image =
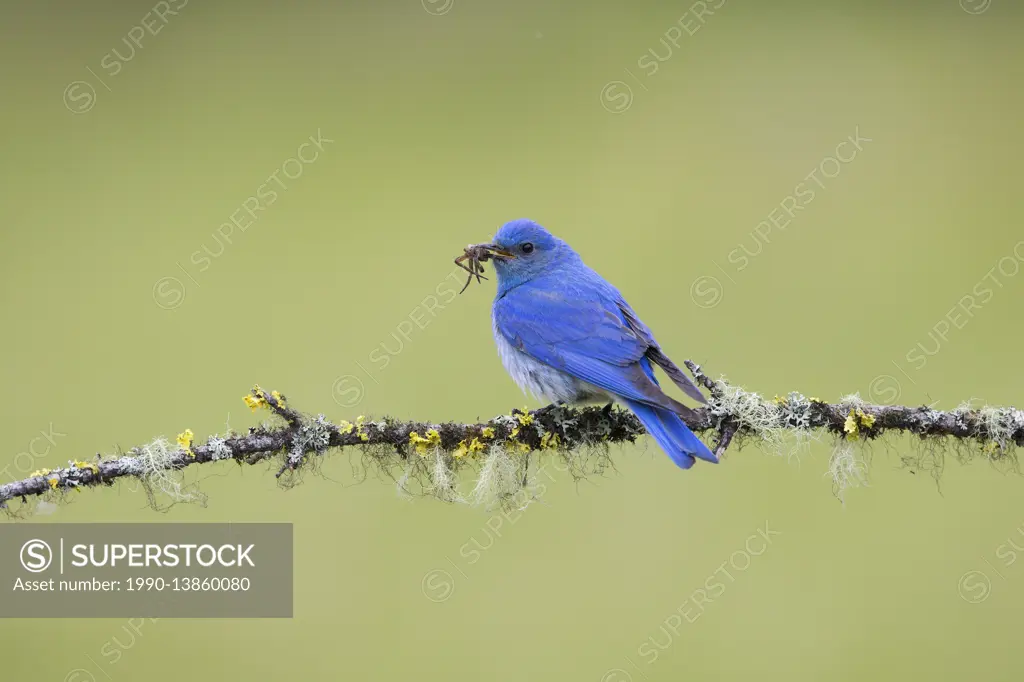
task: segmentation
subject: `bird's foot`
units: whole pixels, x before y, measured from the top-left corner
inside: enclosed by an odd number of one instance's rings
[[[537,410],[536,413],[538,415],[545,416],[552,413],[561,410],[567,404],[563,401],[558,401],[550,404]]]

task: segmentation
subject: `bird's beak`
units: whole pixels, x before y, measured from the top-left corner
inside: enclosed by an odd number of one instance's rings
[[[511,252],[506,250],[499,246],[493,243],[489,243],[485,244],[479,244],[470,248],[485,252],[494,257],[499,257],[509,259],[514,259],[515,255]]]

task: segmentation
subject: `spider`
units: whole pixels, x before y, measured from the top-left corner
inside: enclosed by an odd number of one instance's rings
[[[454,263],[468,273],[467,282],[459,293],[463,293],[468,287],[475,277],[481,284],[483,279],[489,279],[483,276],[484,270],[483,263],[492,258],[496,257],[513,258],[513,254],[493,244],[479,244],[466,246],[462,255],[454,259]],[[467,266],[464,261],[470,261]]]

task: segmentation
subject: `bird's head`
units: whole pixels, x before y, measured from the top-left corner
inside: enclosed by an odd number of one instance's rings
[[[500,228],[491,243],[485,246],[489,248],[499,280],[499,290],[507,290],[543,274],[578,261],[578,257],[568,244],[552,234],[540,225],[530,220],[518,219],[507,223]]]

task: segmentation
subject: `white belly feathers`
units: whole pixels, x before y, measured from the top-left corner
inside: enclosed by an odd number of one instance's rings
[[[513,346],[500,332],[494,324],[494,336],[503,365],[508,373],[524,392],[528,392],[539,400],[568,403],[598,401],[608,401],[612,399],[606,391],[538,361]]]

